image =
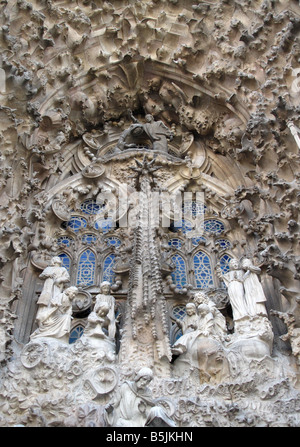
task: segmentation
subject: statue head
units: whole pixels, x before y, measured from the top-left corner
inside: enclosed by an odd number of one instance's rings
[[[56,256],[52,258],[51,261],[50,265],[52,266],[57,265],[61,266],[62,264],[62,259],[58,256]]]
[[[188,316],[190,316],[194,314],[196,314],[196,307],[194,303],[187,303],[186,306],[186,312]]]
[[[150,114],[146,114],[145,117],[146,122],[153,122],[154,120],[153,116]]]
[[[242,261],[242,267],[245,268],[251,267],[253,265],[251,259],[247,258],[244,258]]]
[[[65,290],[65,294],[67,294],[67,295],[71,301],[72,300],[73,300],[77,294],[78,292],[78,288],[74,286],[72,286],[70,287]]]
[[[98,307],[96,312],[99,317],[105,317],[108,313],[110,309],[110,307],[107,303],[103,302],[104,303],[99,303]]]
[[[230,270],[237,270],[239,266],[239,263],[237,259],[236,258],[232,258],[229,263],[229,266]]]
[[[147,367],[143,367],[137,372],[134,380],[138,389],[145,389],[149,383],[153,380],[153,373],[151,369]]]
[[[208,299],[207,295],[203,292],[199,291],[194,294],[194,300],[198,305],[204,303],[208,302],[209,299]]]
[[[100,285],[100,289],[101,293],[106,294],[104,295],[109,295],[110,293],[111,288],[111,284],[107,281],[103,281]]]

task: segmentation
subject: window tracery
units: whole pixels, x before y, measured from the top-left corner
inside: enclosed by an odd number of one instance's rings
[[[182,289],[190,284],[195,289],[201,289],[224,288],[224,285],[216,274],[216,268],[218,264],[224,274],[229,268],[228,264],[231,258],[230,252],[232,245],[226,234],[226,224],[220,219],[216,217],[217,213],[202,203],[194,201],[185,201],[182,208],[184,213],[188,212],[194,218],[202,215],[204,219],[201,225],[203,234],[196,237],[189,237],[189,233],[193,229],[194,221],[185,218],[175,221],[170,227],[171,233],[167,244],[177,252],[171,258],[175,265],[175,269],[171,275],[174,283],[178,289]],[[179,233],[177,238],[174,234]]]

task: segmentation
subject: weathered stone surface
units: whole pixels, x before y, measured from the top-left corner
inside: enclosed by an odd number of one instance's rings
[[[103,426],[108,423],[106,408],[129,383],[133,383],[140,368],[151,368],[153,379],[149,384],[153,413],[141,407],[142,418],[127,417],[128,425],[162,423],[180,427],[213,426],[299,426],[299,333],[300,329],[299,194],[299,156],[300,138],[299,101],[300,13],[298,1],[233,0],[212,2],[173,0],[130,1],[8,0],[0,5],[0,206],[0,335],[0,426]],[[41,274],[58,255],[67,273],[62,281]],[[196,308],[194,326],[182,334],[176,319],[182,320],[189,302]],[[109,282],[114,308],[97,305],[103,280]],[[67,310],[62,306],[67,289],[78,288]],[[59,317],[65,320],[63,341],[54,327]],[[41,332],[40,306],[45,306],[47,330]],[[204,207],[196,204],[200,192],[204,198]],[[236,268],[228,269],[231,259],[236,259]],[[187,210],[175,196],[185,198]]]

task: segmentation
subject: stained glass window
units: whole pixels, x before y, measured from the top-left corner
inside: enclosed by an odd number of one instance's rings
[[[231,257],[229,255],[225,254],[220,258],[220,267],[223,274],[224,274],[229,271],[229,263],[231,259]]]
[[[90,214],[91,215],[99,213],[103,207],[103,205],[99,203],[92,199],[91,199],[84,201],[80,206],[81,210],[86,214]]]
[[[110,254],[105,258],[103,266],[103,274],[102,281],[107,281],[111,283],[109,284],[113,284],[115,281],[115,273],[113,272],[113,268],[115,264],[115,256],[114,254]]]
[[[58,255],[62,260],[62,266],[66,268],[69,273],[70,273],[71,260],[69,256],[67,254],[63,253]]]
[[[66,227],[73,229],[74,232],[78,232],[81,229],[86,227],[87,225],[87,221],[83,218],[79,216],[74,216],[66,223]]]
[[[182,203],[182,208],[184,215],[186,214],[190,214],[194,217],[201,216],[205,214],[207,207],[200,201],[192,201],[184,200],[183,205]]]
[[[197,246],[201,243],[205,243],[204,244],[206,243],[206,239],[205,238],[201,236],[201,237],[192,238],[192,244],[193,246]]]
[[[176,267],[174,271],[171,274],[173,281],[178,289],[182,289],[187,283],[187,279],[185,262],[183,258],[179,254],[175,254],[172,258],[172,260]]]
[[[113,222],[111,218],[106,218],[108,219],[101,219],[95,222],[95,227],[96,229],[100,229],[104,232],[102,233],[106,233],[112,228],[114,227]]]
[[[113,237],[108,237],[106,240],[106,242],[108,246],[119,247],[121,244],[121,240],[119,238]]]
[[[95,235],[91,234],[84,234],[82,238],[82,242],[87,244],[91,244],[95,243],[97,239]]]
[[[57,239],[57,244],[60,246],[70,247],[73,241],[73,239],[71,237],[67,236],[62,236]]]
[[[186,315],[186,310],[184,305],[175,305],[173,309],[173,315],[175,319],[179,319],[182,320]]]
[[[78,269],[77,272],[77,284],[81,284],[86,286],[94,284],[94,276],[95,272],[96,260],[95,255],[91,250],[87,249],[81,255],[79,259]]]
[[[225,229],[225,228],[224,224],[220,221],[215,219],[209,219],[204,221],[204,231],[208,233],[212,233],[218,235],[222,233]]]
[[[193,223],[187,220],[181,220],[183,221],[178,221],[174,222],[174,231],[179,231],[177,230],[181,229],[182,233],[185,234],[193,229]]]
[[[176,248],[179,249],[182,247],[182,241],[180,239],[176,238],[173,238],[168,241],[168,245]]]
[[[203,252],[200,251],[195,254],[194,259],[194,267],[196,286],[197,288],[202,289],[208,288],[213,286],[213,279],[211,265],[208,255]]]
[[[215,244],[221,248],[222,249],[227,249],[231,248],[231,244],[229,240],[225,239],[220,239],[216,240]]]
[[[69,343],[71,344],[78,340],[82,335],[84,331],[84,327],[80,325],[76,325],[78,326],[74,327],[70,333],[69,339]]]

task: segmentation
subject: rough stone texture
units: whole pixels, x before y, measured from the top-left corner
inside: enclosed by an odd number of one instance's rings
[[[133,381],[139,367],[150,367],[155,375],[150,385],[152,398],[179,427],[208,426],[300,426],[299,370],[300,352],[299,164],[300,130],[299,107],[300,11],[298,1],[245,0],[203,1],[190,0],[108,1],[9,0],[0,3],[0,52],[1,230],[0,359],[1,363],[0,426],[102,426],[107,424],[106,407],[125,381]],[[94,343],[85,335],[70,345],[53,338],[29,340],[36,327],[37,303],[45,281],[40,276],[53,257],[65,253],[70,257],[70,283],[80,289],[73,303],[73,325],[85,326],[100,289],[106,256],[112,253],[117,256],[111,288],[119,314],[116,340],[101,339]],[[201,248],[214,262],[213,282],[205,291],[227,321],[227,335],[220,342],[204,330],[192,351],[172,358],[175,327],[174,306],[197,301],[193,255]],[[221,236],[209,235],[195,247],[182,231],[170,231],[168,227],[151,225],[153,193],[205,193],[206,219],[218,219],[225,226]],[[227,238],[231,245],[223,252],[232,258],[250,258],[260,270],[258,274],[266,300],[267,317],[249,315],[235,321],[226,288],[222,283],[218,262],[222,253],[219,237]],[[81,204],[91,199],[99,205],[99,219],[134,215],[135,192],[144,193],[140,224],[133,228],[121,224],[108,232],[95,230],[95,215],[82,212]],[[187,281],[181,288],[174,282],[172,258],[177,249],[167,244],[172,236],[182,240],[181,254],[187,262]],[[90,247],[96,263],[94,284],[77,283],[77,265],[82,252]],[[146,116],[150,114],[168,128],[167,137],[157,151],[155,131],[148,129]],[[66,223],[75,215],[85,219],[85,225],[76,230]],[[108,236],[120,238],[121,246],[108,248]],[[174,221],[174,216],[162,202],[162,214]],[[82,239],[85,233],[97,236],[92,245]],[[63,245],[58,240],[62,236],[71,243]],[[129,201],[119,199],[128,192]]]

